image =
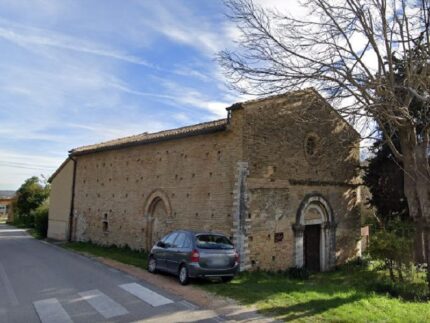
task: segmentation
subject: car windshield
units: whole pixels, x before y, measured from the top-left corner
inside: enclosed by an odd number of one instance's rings
[[[196,238],[197,242],[197,246],[198,248],[207,249],[232,249],[234,248],[232,243],[231,243],[229,239],[224,236],[219,235],[207,234],[201,234],[203,235],[198,235]]]

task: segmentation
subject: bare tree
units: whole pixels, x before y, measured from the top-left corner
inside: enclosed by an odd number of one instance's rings
[[[354,122],[366,118],[374,121],[382,131],[394,156],[404,168],[404,192],[408,202],[410,216],[417,222],[417,229],[425,231],[426,245],[425,257],[430,264],[430,172],[429,165],[430,99],[430,51],[429,42],[430,0],[307,0],[301,3],[310,13],[303,18],[257,6],[250,0],[226,0],[230,18],[239,28],[242,36],[238,41],[238,50],[221,52],[217,58],[235,88],[247,94],[265,95],[294,90],[309,86],[316,88],[346,116]],[[391,139],[394,133],[398,134],[400,141],[400,150],[396,147]],[[418,105],[419,111],[412,107]]]

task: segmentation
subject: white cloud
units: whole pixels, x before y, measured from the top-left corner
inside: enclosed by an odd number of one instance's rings
[[[224,31],[224,26],[220,26],[214,22],[209,20],[205,17],[199,16],[190,10],[187,6],[183,5],[177,0],[173,6],[171,2],[140,2],[141,6],[148,12],[152,13],[143,17],[143,23],[149,28],[164,35],[174,41],[191,47],[211,57],[217,52],[223,49],[226,44],[226,35]]]
[[[148,131],[153,132],[226,116],[225,108],[238,99],[222,83],[224,79],[212,58],[217,51],[226,47],[232,39],[227,32],[229,24],[220,18],[220,12],[202,15],[183,2],[175,1],[174,5],[166,2],[111,2],[107,5],[93,2],[33,0],[11,1],[7,0],[0,3],[0,150],[0,189],[15,189],[28,177],[42,173],[48,175],[59,166],[71,148]],[[158,44],[162,50],[173,52],[162,57],[149,57],[158,51]]]
[[[66,35],[45,30],[20,26],[17,28],[16,23],[13,27],[11,23],[1,19],[0,22],[0,37],[23,47],[28,48],[35,45],[38,46],[47,46],[62,49],[75,51],[83,53],[106,57],[130,63],[143,65],[152,67],[154,66],[140,58],[123,52],[116,49],[111,48],[92,42],[87,41]]]
[[[196,108],[210,112],[212,117],[225,118],[226,116],[226,108],[232,104],[227,101],[223,101],[213,100],[209,98],[204,94],[192,88],[187,87],[170,81],[165,81],[161,83],[166,88],[166,92],[171,93],[171,97],[174,102],[185,107],[192,107]]]
[[[175,70],[174,68],[174,73],[181,76],[190,77],[190,76],[205,82],[207,83],[211,82],[215,79],[211,76],[207,75],[196,68],[195,68],[188,66],[178,66]]]
[[[178,121],[182,123],[185,122],[189,123],[191,120],[191,118],[185,113],[176,113],[172,115],[173,118]]]
[[[0,149],[0,189],[11,189],[16,190],[24,181],[26,179],[32,176],[38,176],[43,175],[47,177],[52,174],[65,158],[66,157],[48,157],[44,155],[27,154],[8,150]]]
[[[174,127],[170,123],[156,120],[149,120],[131,123],[130,121],[126,120],[117,119],[116,122],[114,120],[100,124],[93,123],[81,124],[76,124],[72,123],[66,124],[63,126],[83,132],[78,146],[82,146],[88,144],[92,144],[123,137],[139,134],[145,132],[156,132]],[[88,138],[92,138],[89,141]]]

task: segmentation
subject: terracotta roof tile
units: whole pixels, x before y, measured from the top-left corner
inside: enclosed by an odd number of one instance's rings
[[[215,121],[207,122],[193,125],[179,128],[152,133],[144,133],[112,140],[96,144],[76,148],[69,151],[70,155],[82,155],[105,150],[109,150],[126,147],[143,144],[163,141],[172,139],[185,137],[218,131],[225,130],[228,123],[228,119],[221,119]]]

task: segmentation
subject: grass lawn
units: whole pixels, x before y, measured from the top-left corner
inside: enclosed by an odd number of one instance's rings
[[[237,300],[243,304],[255,304],[262,314],[275,315],[286,321],[305,322],[430,322],[430,302],[408,302],[382,294],[372,293],[372,282],[376,282],[376,272],[361,267],[361,269],[347,270],[343,269],[333,272],[312,275],[309,280],[302,281],[289,279],[284,274],[264,273],[260,272],[254,273],[244,273],[237,276],[230,284],[202,284],[201,286],[207,290],[223,296],[227,296]]]
[[[71,242],[62,245],[64,248],[86,253],[96,256],[108,258],[113,260],[145,269],[147,268],[147,255],[145,252],[135,251],[125,247],[108,246],[101,246],[86,242]]]
[[[420,302],[406,301],[373,291],[381,289],[381,273],[362,266],[346,266],[334,272],[314,274],[307,280],[294,280],[289,278],[284,274],[257,272],[240,274],[230,283],[196,282],[196,286],[217,294],[230,297],[245,305],[256,305],[262,314],[275,315],[286,321],[305,322],[430,322],[430,302]],[[73,242],[64,244],[65,248],[107,258],[146,269],[147,263],[147,253],[132,250],[128,248],[98,246],[90,243]],[[421,281],[411,286],[411,290],[424,283]]]

